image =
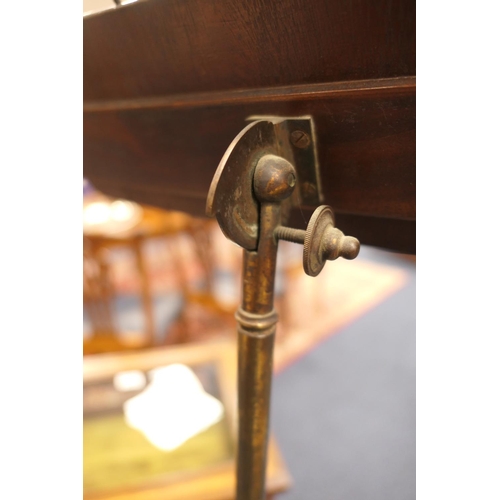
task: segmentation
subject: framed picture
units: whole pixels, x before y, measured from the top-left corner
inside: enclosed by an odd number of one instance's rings
[[[135,352],[89,356],[84,358],[83,372],[84,376],[83,392],[84,496],[86,500],[140,500],[159,498],[191,500],[234,499],[235,479],[236,423],[236,346],[229,341],[164,347]],[[270,442],[267,476],[268,496],[284,491],[289,487],[290,478],[273,438]]]

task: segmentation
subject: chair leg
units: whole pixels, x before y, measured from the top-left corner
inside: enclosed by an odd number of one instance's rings
[[[136,263],[139,274],[141,287],[141,296],[143,304],[143,308],[145,317],[145,330],[149,345],[155,344],[155,334],[152,299],[148,275],[142,250],[142,239],[135,239],[133,243],[133,248],[136,260]]]

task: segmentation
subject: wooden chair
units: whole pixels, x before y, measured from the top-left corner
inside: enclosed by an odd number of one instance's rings
[[[116,325],[116,319],[113,313],[113,301],[115,293],[110,277],[109,264],[106,253],[103,249],[96,251],[92,249],[91,243],[84,238],[83,271],[83,298],[84,310],[88,317],[91,328],[90,336],[84,338],[83,349],[84,355],[118,351],[148,347],[152,345],[150,339],[144,337],[141,333],[127,332],[127,335],[120,335]]]
[[[234,310],[223,306],[216,299],[213,292],[213,260],[211,250],[210,231],[214,221],[195,219],[180,212],[169,212],[142,205],[140,219],[132,226],[120,231],[108,227],[100,230],[84,230],[84,308],[91,326],[91,336],[84,341],[84,354],[90,354],[148,347],[161,343],[172,344],[189,342],[200,337],[200,332],[191,326],[188,307],[184,307],[180,310],[172,332],[160,332],[159,339],[155,320],[152,292],[144,249],[145,243],[153,238],[168,237],[169,257],[173,262],[180,294],[182,295],[184,305],[197,304],[213,313],[217,317],[232,318]],[[126,248],[133,252],[136,273],[140,283],[140,295],[141,313],[144,319],[144,327],[142,332],[128,332],[120,336],[113,313],[113,304],[116,294],[112,284],[109,258],[110,252],[119,247]],[[204,286],[200,289],[195,289],[190,285],[186,270],[186,260],[178,243],[178,237],[183,234],[187,235],[192,244],[195,257],[203,271]],[[98,193],[86,199],[86,203],[113,201]]]

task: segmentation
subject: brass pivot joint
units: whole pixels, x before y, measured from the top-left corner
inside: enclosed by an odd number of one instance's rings
[[[322,205],[317,208],[311,218],[305,231],[280,225],[275,228],[274,233],[275,238],[302,244],[304,245],[303,264],[306,274],[314,277],[320,273],[327,260],[334,260],[340,257],[351,260],[358,256],[360,248],[360,243],[356,238],[344,235],[342,231],[334,227],[334,217],[330,206]],[[257,163],[254,174],[253,185],[255,195],[261,203],[279,203],[292,195],[296,182],[296,173],[292,164],[282,157],[270,154],[263,157]]]

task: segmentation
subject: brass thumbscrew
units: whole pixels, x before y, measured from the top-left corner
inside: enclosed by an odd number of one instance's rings
[[[342,231],[334,227],[334,219],[332,210],[329,206],[323,205],[317,208],[313,214],[309,222],[306,231],[282,226],[278,226],[275,230],[275,236],[280,239],[305,245],[304,246],[303,261],[304,271],[310,276],[317,276],[323,268],[327,260],[334,260],[340,257],[350,260],[356,258],[359,253],[360,247],[360,243],[356,238],[349,236],[345,236]]]

